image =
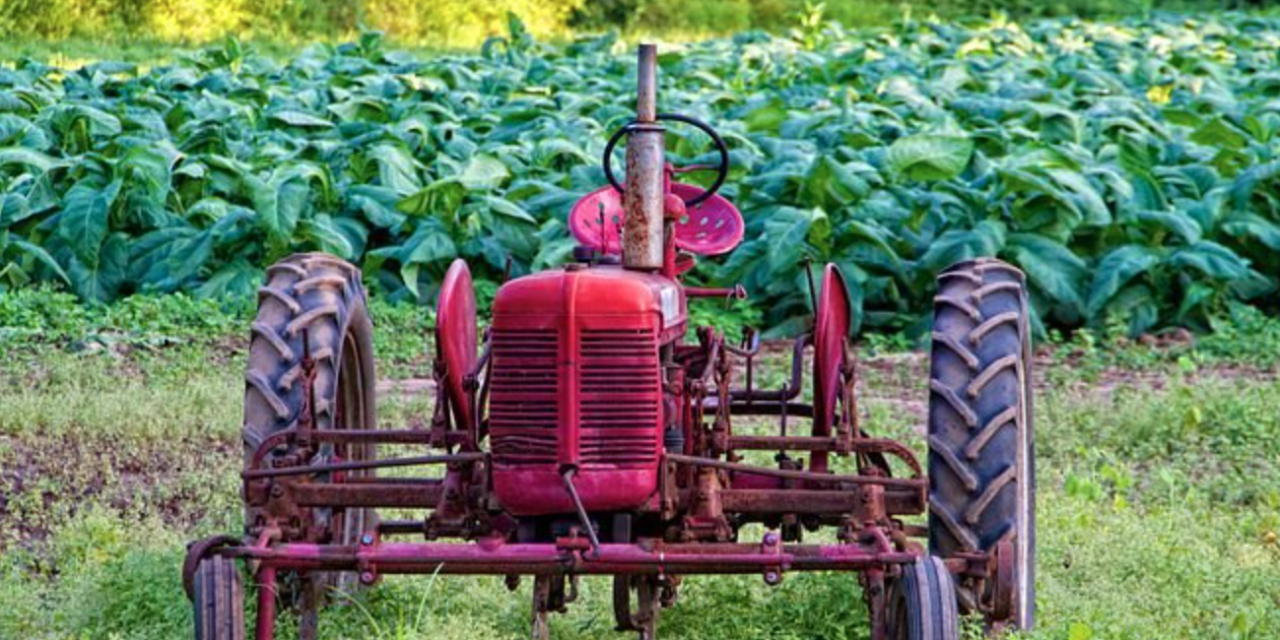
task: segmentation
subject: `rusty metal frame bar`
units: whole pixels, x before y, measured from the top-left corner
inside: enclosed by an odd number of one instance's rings
[[[435,509],[445,491],[443,482],[433,485],[413,483],[394,483],[361,484],[299,483],[290,486],[287,491],[294,503],[300,506],[315,507],[337,507],[427,509]]]
[[[445,490],[443,480],[428,484],[389,481],[385,482],[352,484],[302,483],[291,485],[287,490],[288,496],[297,506],[314,507],[364,507],[432,510],[437,508]],[[719,497],[725,511],[737,513],[750,517],[793,513],[797,514],[843,516],[861,507],[863,496],[855,491],[780,488],[760,489],[746,488],[740,489],[728,488],[720,490]],[[915,487],[892,487],[884,496],[886,511],[891,514],[918,513],[922,501]],[[686,495],[681,496],[682,503],[691,499]]]
[[[240,475],[246,480],[254,480],[266,478],[305,475],[343,471],[363,470],[424,465],[481,462],[487,458],[487,454],[479,452],[467,452],[454,454],[420,456],[353,462],[348,462],[247,470]]]
[[[861,475],[844,475],[775,469],[725,461],[716,459],[676,454],[667,454],[666,459],[674,463],[700,467],[708,467],[748,474],[761,475],[820,484],[830,484],[873,485],[877,486],[907,488],[923,491],[927,490],[927,480],[920,478],[896,478]]]
[[[731,488],[720,491],[720,499],[723,510],[750,519],[789,514],[842,517],[864,507],[864,497],[861,492],[805,489],[737,489]],[[924,497],[914,489],[890,488],[883,493],[884,511],[890,515],[903,515],[919,513],[923,508]]]
[[[370,536],[360,545],[329,545],[306,543],[290,543],[217,548],[211,553],[257,561],[261,567],[303,571],[358,571],[376,574],[452,574],[531,575],[554,574],[600,575],[635,574],[749,574],[767,571],[859,571],[915,562],[916,552],[896,549],[882,531],[864,531],[859,543],[823,545],[765,545],[742,543],[627,544],[602,542],[597,553],[588,553],[590,546],[584,538],[559,539],[554,543],[507,543],[499,539],[485,539],[474,543],[384,542]]]

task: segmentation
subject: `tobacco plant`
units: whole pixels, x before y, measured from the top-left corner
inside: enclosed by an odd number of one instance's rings
[[[1060,20],[1021,25],[998,19],[974,26],[908,21],[888,30],[861,32],[821,24],[786,37],[753,33],[666,49],[661,58],[661,106],[715,123],[731,146],[734,171],[725,191],[747,218],[747,240],[733,255],[699,265],[694,280],[745,283],[776,333],[795,329],[810,305],[804,263],[836,262],[848,277],[859,328],[920,330],[938,270],[967,256],[996,255],[1018,264],[1029,277],[1037,323],[1069,327],[1125,322],[1135,334],[1165,325],[1202,326],[1241,301],[1271,310],[1280,267],[1280,140],[1280,20],[1229,15],[1205,18],[1164,17],[1110,24]],[[386,48],[375,33],[340,46],[314,45],[283,62],[252,54],[233,41],[151,69],[103,61],[70,71],[23,59],[0,68],[0,288],[50,281],[100,303],[137,291],[190,291],[205,297],[248,294],[258,286],[262,267],[294,250],[325,250],[356,262],[383,296],[429,301],[448,262],[464,256],[483,280],[524,273],[568,260],[572,247],[563,220],[573,200],[605,182],[598,163],[605,139],[632,116],[632,49],[608,35],[554,46],[535,42],[514,19],[508,36],[491,39],[478,54],[416,58]],[[686,162],[708,157],[705,139],[674,129],[668,152]]]

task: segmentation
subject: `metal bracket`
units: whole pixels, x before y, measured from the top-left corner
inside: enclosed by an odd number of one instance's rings
[[[778,532],[772,530],[765,533],[761,545],[761,554],[776,556],[780,559],[782,555],[781,537]],[[776,565],[771,565],[766,567],[763,573],[763,578],[765,583],[770,586],[775,586],[781,583],[783,579],[783,567],[780,560]]]
[[[368,557],[377,549],[379,542],[377,531],[370,531],[362,534],[356,556],[356,566],[361,584],[368,586],[376,584],[381,578],[376,566]]]

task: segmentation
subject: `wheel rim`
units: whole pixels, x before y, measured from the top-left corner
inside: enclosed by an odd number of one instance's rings
[[[353,331],[348,330],[343,337],[342,354],[337,373],[334,413],[330,428],[342,430],[364,430],[374,428],[369,422],[369,408],[366,402],[366,373],[362,365],[365,360],[363,347]],[[322,512],[329,520],[329,526],[335,537],[334,543],[347,546],[356,544],[375,522],[372,509],[358,508],[354,509],[326,509]],[[369,444],[337,445],[328,452],[330,457],[339,456],[345,461],[363,461],[372,459],[374,447]],[[329,579],[320,578],[320,584],[344,592],[354,591],[359,585],[356,572],[334,572]],[[371,470],[348,472],[348,477],[371,477],[375,472]]]
[[[1034,426],[1033,395],[1031,391],[1032,362],[1027,315],[1023,313],[1020,329],[1022,333],[1022,361],[1019,370],[1019,387],[1022,395],[1020,403],[1020,416],[1023,427],[1018,433],[1017,454],[1018,493],[1017,500],[1017,530],[1015,541],[1015,595],[1013,622],[1019,629],[1028,630],[1034,625],[1034,558],[1035,524],[1034,511],[1035,477],[1033,444]],[[1028,308],[1024,294],[1023,303],[1024,309]]]
[[[365,389],[364,351],[354,332],[348,329],[343,338],[341,356],[335,385],[333,417],[327,428],[342,430],[365,430],[374,427],[368,423],[369,408],[366,402]],[[316,616],[330,590],[353,592],[359,585],[356,572],[344,571],[312,574],[303,579],[311,585],[304,586],[301,607],[304,623],[314,625],[316,620],[307,620]],[[361,508],[352,510],[329,508],[315,510],[315,519],[326,523],[334,538],[331,542],[340,545],[355,545],[373,522],[372,509]],[[373,446],[366,444],[351,445],[325,445],[321,450],[326,459],[340,458],[344,461],[361,461],[373,458]],[[374,472],[364,470],[348,472],[347,477],[370,477]],[[325,474],[325,481],[333,482],[333,475]]]
[[[338,373],[334,428],[343,430],[348,429],[363,430],[371,428],[368,422],[364,391],[366,382],[361,364],[363,357],[362,347],[349,330],[344,337],[342,357]],[[370,518],[370,509],[360,508],[352,512],[345,510],[332,515],[337,521],[338,543],[344,545],[355,544],[367,529]],[[373,458],[372,444],[357,444],[335,449],[334,453],[348,461],[367,461]],[[370,477],[375,473],[371,470],[350,472],[352,477]]]

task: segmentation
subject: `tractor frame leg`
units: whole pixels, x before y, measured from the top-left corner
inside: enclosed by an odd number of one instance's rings
[[[888,631],[888,620],[885,575],[884,569],[872,569],[863,573],[860,578],[863,588],[864,598],[868,606],[872,640],[887,640],[889,636]]]
[[[550,640],[549,618],[553,608],[553,576],[547,575],[539,575],[534,578],[532,594],[531,640]]]
[[[323,585],[314,575],[303,575],[301,582],[302,587],[298,614],[299,640],[317,640],[319,636],[319,611],[323,600],[326,596]]]
[[[255,636],[256,640],[273,640],[275,628],[277,583],[277,569],[270,565],[263,565],[258,572],[258,603]]]

